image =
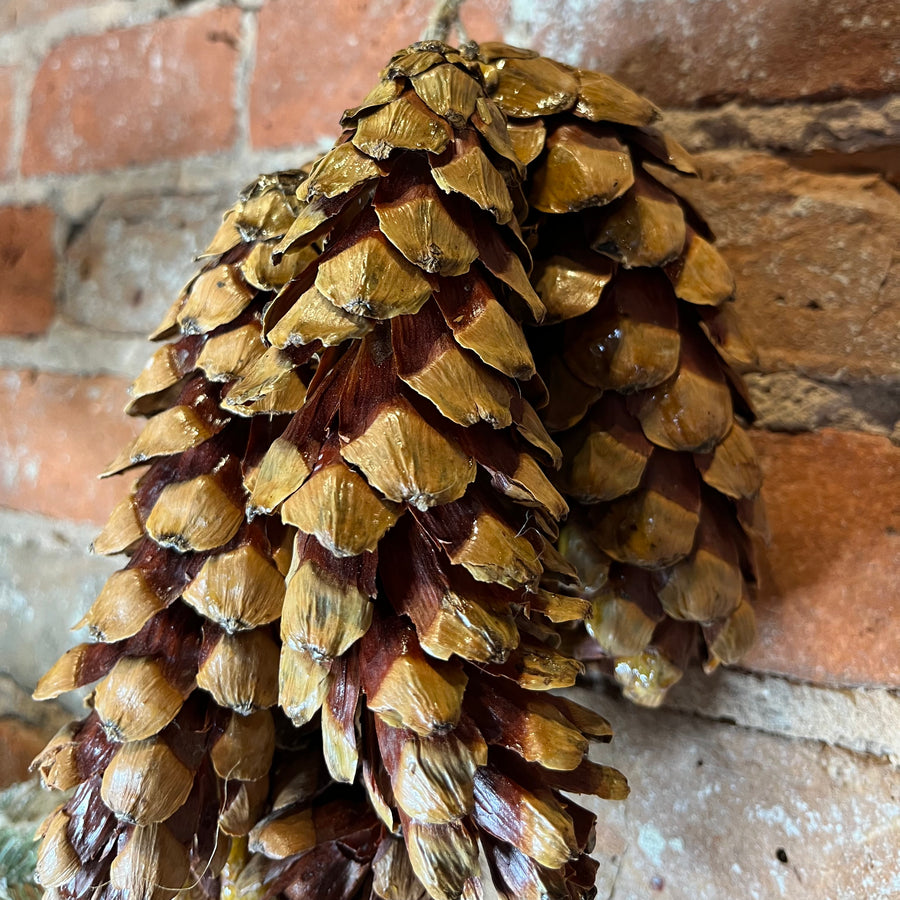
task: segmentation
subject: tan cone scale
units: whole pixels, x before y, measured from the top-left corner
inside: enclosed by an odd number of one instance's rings
[[[95,683],[89,717],[56,736],[37,762],[48,784],[75,792],[43,825],[37,875],[51,897],[162,900],[184,891],[207,897],[367,898],[456,900],[497,895],[572,898],[593,894],[593,816],[570,799],[571,792],[621,799],[628,789],[620,773],[587,759],[588,743],[612,735],[603,718],[546,691],[572,685],[581,665],[560,651],[556,624],[583,619],[589,605],[576,596],[576,574],[554,547],[568,506],[546,475],[561,459],[536,410],[548,399],[520,323],[541,321],[546,309],[529,281],[531,258],[518,223],[528,213],[521,186],[524,173],[499,108],[486,94],[476,56],[432,42],[396,54],[364,104],[346,113],[339,143],[308,171],[261,178],[226,216],[197,277],[189,283],[154,336],[167,340],[134,385],[129,411],[149,417],[143,433],[110,465],[109,474],[150,463],[95,544],[96,551],[129,555],[80,624],[94,640],[67,653],[40,682],[35,696],[47,697]]]
[[[547,310],[543,328],[528,334],[551,400],[540,416],[563,450],[563,467],[555,480],[572,508],[558,543],[562,554],[577,568],[591,611],[586,623],[594,644],[580,648],[582,657],[602,655],[629,698],[645,705],[656,706],[693,656],[699,654],[708,669],[738,660],[754,641],[754,619],[750,603],[755,585],[752,538],[765,536],[765,525],[759,501],[761,474],[746,430],[753,416],[736,369],[752,363],[753,355],[737,328],[731,308],[735,283],[700,215],[667,185],[697,172],[686,152],[653,125],[660,113],[654,106],[605,75],[573,68],[516,48],[490,43],[480,48],[492,97],[509,119],[509,134],[528,172],[526,190],[531,213],[524,227],[534,258],[533,284]]]

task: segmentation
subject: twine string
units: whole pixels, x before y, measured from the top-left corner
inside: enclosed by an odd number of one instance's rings
[[[446,43],[454,29],[457,31],[460,43],[466,43],[466,38],[460,18],[460,10],[464,0],[438,0],[433,8],[426,28],[421,39],[427,41],[432,40]]]

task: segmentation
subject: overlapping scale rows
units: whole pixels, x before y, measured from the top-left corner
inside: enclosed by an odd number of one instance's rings
[[[540,415],[563,450],[563,466],[556,482],[572,507],[558,547],[577,569],[592,610],[586,622],[593,641],[580,649],[585,656],[601,655],[631,700],[656,706],[691,658],[699,654],[707,668],[736,661],[754,640],[752,597],[755,583],[752,538],[764,535],[765,525],[759,501],[760,473],[746,429],[753,415],[736,371],[754,358],[736,325],[730,306],[735,283],[700,215],[658,179],[662,168],[689,176],[697,173],[686,152],[654,126],[659,110],[607,76],[562,65],[531,52],[496,44],[480,47],[493,99],[509,118],[510,136],[528,170],[526,190],[532,213],[524,228],[534,255],[533,283],[547,309],[546,328],[529,333],[551,400]]]
[[[128,555],[127,565],[112,576],[77,627],[87,629],[92,640],[66,653],[40,681],[35,695],[42,699],[96,683],[89,699],[91,715],[59,733],[36,761],[48,785],[75,793],[44,823],[37,874],[49,897],[171,897],[186,884],[213,895],[232,839],[246,835],[264,810],[275,743],[279,645],[276,624],[282,612],[292,533],[277,517],[247,518],[243,477],[299,408],[315,369],[315,354],[302,348],[275,359],[263,339],[262,312],[273,296],[317,255],[312,247],[286,256],[277,267],[268,262],[271,246],[282,237],[301,206],[295,195],[303,175],[289,172],[258,179],[227,214],[197,274],[180,294],[154,337],[175,339],[158,349],[132,387],[128,411],[149,417],[143,430],[109,467],[107,475],[147,465],[94,544],[96,553]]]
[[[571,789],[617,798],[627,791],[621,775],[587,761],[588,738],[609,739],[608,725],[599,717],[536,691],[572,685],[580,665],[559,652],[553,621],[582,618],[587,607],[550,589],[574,576],[552,547],[567,506],[544,472],[560,458],[534,407],[547,398],[519,322],[539,320],[544,310],[527,277],[532,261],[517,224],[525,209],[520,185],[522,173],[500,112],[484,92],[477,59],[432,42],[396,54],[364,104],[345,113],[342,138],[313,168],[299,195],[305,206],[276,249],[275,259],[318,241],[324,251],[307,271],[283,290],[265,316],[267,338],[276,349],[322,346],[320,363],[302,408],[246,480],[251,510],[279,516],[297,532],[281,621],[280,705],[300,730],[318,721],[324,766],[310,779],[311,766],[286,757],[275,767],[292,787],[251,833],[247,879],[296,898],[473,898],[499,887],[578,896],[592,886],[591,817],[560,794]]]
[[[364,104],[346,114],[340,142],[303,177],[288,173],[261,179],[227,215],[198,277],[187,286],[154,336],[169,339],[135,383],[130,410],[150,417],[144,431],[110,467],[109,473],[151,463],[94,546],[131,555],[82,621],[96,640],[65,655],[37,687],[42,698],[96,682],[89,719],[57,736],[38,761],[47,782],[76,792],[45,824],[38,872],[42,883],[59,897],[165,898],[187,884],[207,896],[351,898],[481,897],[495,890],[564,898],[592,893],[592,818],[563,792],[621,798],[628,788],[619,773],[587,760],[588,742],[611,737],[603,718],[543,691],[572,684],[581,666],[562,652],[554,624],[582,619],[589,605],[571,595],[576,573],[554,547],[567,505],[545,473],[561,459],[536,410],[547,396],[520,323],[540,320],[545,308],[528,280],[532,260],[517,223],[526,214],[521,167],[497,105],[486,96],[477,59],[433,42],[396,54]]]

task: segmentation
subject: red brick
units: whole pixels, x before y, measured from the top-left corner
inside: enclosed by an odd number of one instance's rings
[[[0,334],[34,334],[44,332],[54,315],[55,274],[56,265],[53,235],[55,218],[52,209],[40,207],[8,207],[0,209]]]
[[[854,433],[825,430],[817,434],[791,435],[759,432],[755,436],[765,474],[764,491],[772,532],[772,543],[766,555],[761,596],[758,605],[759,643],[746,662],[750,668],[815,682],[845,685],[900,685],[900,654],[897,649],[900,630],[900,448],[884,438]]]
[[[13,718],[2,718],[0,722],[0,790],[29,778],[28,768],[31,762],[42,749],[51,735],[46,734],[29,724]]]
[[[463,3],[460,9],[460,15],[466,38],[477,42],[500,41],[504,40],[505,24],[511,15],[511,0],[482,0],[477,3]],[[456,40],[456,36],[450,35],[451,42]]]
[[[123,445],[138,432],[140,423],[125,416],[121,411],[126,401],[126,380],[108,376],[86,378],[75,376],[32,372],[2,371],[0,377],[0,506],[66,519],[104,523],[116,500],[120,500],[126,489],[121,479],[98,480],[97,475],[117,454]]]
[[[336,138],[340,131],[339,120],[344,109],[358,103],[377,81],[378,73],[395,51],[419,39],[433,5],[432,0],[399,0],[388,6],[374,0],[345,0],[324,5],[313,0],[269,0],[260,11],[256,57],[257,63],[252,82],[250,103],[252,143],[257,147],[313,143],[323,138]],[[495,0],[463,8],[463,22],[471,38],[482,40],[498,39],[509,0]]]
[[[745,101],[780,101],[798,98],[830,98],[888,94],[900,88],[900,6],[893,0],[698,0],[683,3],[666,0],[613,0],[588,7],[579,0],[537,5],[524,14],[532,35],[531,43],[546,53],[613,74],[660,104],[669,106],[704,105],[733,98]]]
[[[48,54],[37,75],[32,95],[22,167],[25,175],[107,169],[213,152],[229,148],[237,134],[234,95],[240,16],[238,9],[220,9],[195,17],[179,17],[129,29],[65,39]]]
[[[566,696],[607,716],[615,728],[615,738],[596,752],[596,760],[626,774],[632,791],[625,805],[587,796],[577,800],[597,815],[595,857],[600,862],[597,897],[621,900],[897,900],[900,869],[897,835],[898,780],[896,767],[873,752],[854,754],[816,740],[792,740],[753,728],[736,727],[727,720],[732,710],[723,708],[718,721],[661,709],[642,709],[589,687],[568,691]],[[853,704],[853,697],[840,704],[822,696],[818,713],[824,720]],[[772,705],[771,718],[778,722],[784,711]],[[889,735],[890,715],[884,713],[884,735]],[[705,688],[708,696],[719,688],[707,682]],[[760,698],[770,685],[758,686]]]
[[[801,170],[767,155],[727,151],[700,155],[699,160],[706,180],[679,179],[676,189],[703,213],[718,236],[718,245],[737,278],[737,309],[744,327],[758,349],[761,368],[766,371],[798,370],[813,377],[869,379],[900,375],[900,255],[900,194],[875,175],[823,174]]]
[[[0,70],[0,178],[6,179],[13,174],[14,162],[12,156],[13,105],[15,97],[15,69],[3,66]]]

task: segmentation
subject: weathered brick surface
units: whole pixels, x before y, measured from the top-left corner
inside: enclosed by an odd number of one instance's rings
[[[832,170],[850,171],[866,157],[882,172],[894,170],[899,163],[897,149],[900,144],[900,93],[880,98],[856,98],[813,103],[795,102],[765,106],[745,106],[734,102],[711,108],[667,108],[662,124],[691,151],[698,152],[729,148],[767,150],[793,159],[799,167],[812,168],[815,154],[831,154]]]
[[[0,334],[28,335],[44,332],[54,315],[56,264],[53,236],[55,218],[51,209],[41,206],[31,207],[8,207],[0,209]]]
[[[666,707],[787,737],[820,741],[852,751],[897,760],[900,756],[900,693],[889,688],[857,688],[853,690],[840,689],[722,666],[710,675],[693,666],[666,696]]]
[[[9,718],[0,718],[0,790],[28,778],[28,768],[32,760],[38,754],[52,734],[47,734],[36,728],[17,719]]]
[[[13,108],[16,70],[12,67],[0,67],[0,179],[5,179],[12,175],[14,166],[12,141],[13,137]]]
[[[47,742],[72,717],[58,702],[38,703],[31,699],[30,693],[7,674],[0,670],[0,791],[9,785],[29,778],[28,767]],[[0,651],[10,651],[14,656],[14,644],[32,647],[31,641],[23,640],[21,622],[18,627],[6,628],[0,636]],[[4,594],[3,562],[4,540],[0,536],[0,605]],[[3,652],[4,665],[11,654]]]
[[[467,38],[479,42],[484,42],[505,39],[506,27],[512,14],[515,0],[482,0],[482,2],[467,5],[463,4],[460,10],[461,21]],[[457,40],[456,35],[450,35],[451,44]]]
[[[89,538],[85,537],[83,550],[61,549],[62,537],[70,530],[65,523],[59,523],[43,540],[0,534],[0,620],[10,625],[0,629],[0,656],[2,668],[30,691],[44,672],[67,650],[87,637],[85,632],[74,632],[70,629],[82,616],[96,597],[109,575],[122,565],[122,560],[89,556],[87,549]],[[77,695],[66,695],[60,700],[81,717]],[[30,719],[41,726],[43,720],[31,714]]]
[[[900,874],[896,827],[900,795],[896,769],[891,763],[827,747],[818,742],[791,740],[664,710],[641,710],[597,691],[575,690],[572,698],[597,708],[612,721],[616,733],[612,743],[599,749],[596,758],[627,773],[632,795],[623,803],[595,800],[589,805],[598,815],[595,855],[601,860],[597,897],[630,900],[884,900],[895,897]]]
[[[339,119],[344,109],[357,104],[377,81],[377,74],[396,50],[419,39],[433,4],[428,0],[402,0],[388,5],[374,0],[343,0],[331,4],[326,17],[320,4],[311,0],[269,0],[260,11],[256,66],[251,87],[251,136],[254,146],[263,147],[310,143],[339,136]],[[507,1],[495,0],[463,7],[463,21],[470,35],[481,40],[498,39]]]
[[[728,151],[700,156],[705,181],[665,178],[703,212],[718,236],[718,245],[734,271],[738,282],[737,308],[747,332],[757,345],[762,370],[797,370],[810,375],[856,379],[900,374],[900,194],[875,175],[826,175],[800,170],[769,156]]]
[[[230,147],[236,136],[234,88],[240,17],[238,9],[222,9],[191,17],[177,17],[142,26],[102,34],[71,37],[58,44],[45,59],[35,79],[22,166],[25,174],[66,173],[121,167],[218,151]]]
[[[221,193],[163,197],[111,198],[104,200],[67,250],[63,310],[68,319],[106,331],[146,334],[155,328],[185,282],[197,268],[194,258],[207,245],[232,198]]]
[[[124,494],[125,486],[121,478],[98,481],[96,476],[138,430],[139,422],[127,418],[121,411],[126,401],[127,382],[123,379],[101,376],[91,378],[7,370],[0,373],[0,507],[44,513],[52,517],[104,523],[114,503]]]
[[[744,664],[753,669],[821,683],[900,686],[900,655],[897,651],[900,606],[900,448],[884,438],[827,429],[815,434],[790,435],[759,432],[754,435],[765,473],[764,492],[773,539],[764,559],[761,597],[758,603],[759,642]]]
[[[792,99],[877,95],[900,89],[900,10],[894,0],[694,0],[688,3],[653,0],[618,0],[587,6],[579,0],[565,0],[552,4],[517,4],[513,37],[555,57],[612,73],[662,105],[708,104],[732,98],[768,102]]]
[[[37,702],[31,697],[31,689],[25,687],[6,672],[0,671],[0,716],[4,719],[12,718],[25,723],[46,734],[52,735],[70,720],[70,715],[58,701]],[[4,547],[8,537],[2,534],[3,527],[11,523],[0,520],[0,547]]]

